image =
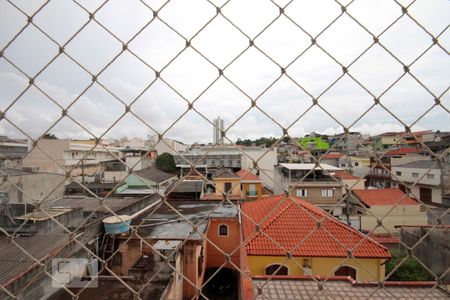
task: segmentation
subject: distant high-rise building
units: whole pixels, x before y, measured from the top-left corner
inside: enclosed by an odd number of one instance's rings
[[[219,117],[212,122],[214,123],[213,130],[213,143],[216,144],[223,144],[223,139],[222,132],[224,129],[224,120]]]

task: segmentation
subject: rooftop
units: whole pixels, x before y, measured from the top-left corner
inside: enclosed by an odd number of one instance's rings
[[[354,189],[353,191],[356,195],[364,204],[368,206],[389,205],[420,205],[417,201],[409,197],[403,192],[399,189],[393,188],[387,189],[372,189],[368,190]]]
[[[322,157],[321,155],[321,159],[336,159],[341,158],[347,155],[344,154],[339,152],[331,152],[326,154],[325,153]]]
[[[194,240],[201,240],[202,236],[198,233],[204,233],[207,228],[208,219],[216,217],[228,217],[230,218],[237,217],[238,213],[236,207],[230,204],[225,205],[219,202],[180,201],[164,203],[155,211],[133,220],[132,225],[140,225],[138,231],[140,236],[146,238],[162,240],[183,240],[187,239]],[[191,224],[197,225],[197,230],[195,233]]]
[[[201,192],[203,189],[204,181],[202,180],[184,180],[180,182],[177,182],[175,188],[170,192],[173,193],[192,193]]]
[[[4,235],[0,235],[0,263],[2,266],[2,272],[0,272],[0,285],[6,286],[12,282],[13,282],[15,277],[35,267],[38,263],[25,253],[21,248],[26,249],[27,252],[38,261],[50,256],[53,255],[64,247],[68,242],[68,234],[37,234],[30,237],[17,237],[14,239],[15,243],[9,241],[8,237]]]
[[[352,249],[353,256],[357,258],[390,258],[389,252],[386,248],[349,226],[338,221],[321,209],[296,197],[287,197],[283,195],[262,199],[252,202],[242,203],[244,238],[248,238],[252,235],[246,247],[248,255],[262,255],[285,256],[287,251],[292,252],[292,256],[313,257],[347,257],[348,249]],[[259,230],[267,235],[259,233],[255,234],[255,225],[252,220],[261,226]],[[281,247],[268,239],[266,235],[270,236],[274,240],[281,245]],[[320,219],[321,227],[316,225]]]
[[[388,156],[397,155],[401,155],[417,153],[425,152],[424,149],[423,149],[419,147],[402,147],[402,148],[390,150],[391,151],[387,151],[385,155],[390,155]]]
[[[404,164],[396,166],[397,167],[406,168],[410,168],[429,169],[439,169],[439,167],[437,161],[433,160],[420,160],[412,162],[411,162]]]
[[[153,182],[159,183],[176,176],[176,174],[171,173],[167,173],[160,170],[153,166],[148,168],[133,172],[138,176],[142,178],[149,180]]]
[[[271,299],[276,300],[283,299],[315,299],[319,300],[326,299],[347,299],[351,300],[368,299],[408,299],[412,300],[419,299],[448,299],[448,294],[440,289],[436,288],[429,290],[437,283],[433,282],[426,282],[429,284],[411,284],[407,283],[402,284],[385,282],[383,289],[375,284],[357,284],[343,277],[339,278],[330,278],[325,282],[323,282],[323,289],[319,290],[317,282],[311,279],[297,279],[293,278],[289,279],[283,279],[274,277],[270,281],[265,278],[254,278],[253,280],[255,287],[255,295],[257,295],[257,287],[262,288],[262,294],[256,297],[256,299]]]
[[[284,168],[291,170],[311,170],[311,169],[331,171],[340,171],[343,169],[328,164],[320,163],[318,167],[313,163],[280,163],[279,165]]]
[[[107,214],[111,212],[107,208],[100,204],[100,201],[96,198],[92,197],[76,196],[66,196],[66,197],[47,202],[45,203],[45,207],[62,208],[76,208],[80,207],[83,208],[84,213],[89,213],[94,212],[98,213]],[[145,199],[156,201],[160,199],[160,195],[155,194],[144,197],[129,197],[111,198],[109,197],[104,199],[104,204],[112,211],[116,212],[130,205],[132,205]]]
[[[255,182],[259,182],[262,180],[256,175],[247,170],[240,170],[235,174],[241,179],[241,181]]]
[[[356,179],[354,180],[360,179],[360,177],[353,175],[345,171],[338,171],[336,172],[335,172],[333,176],[337,177],[341,179]]]
[[[229,179],[239,178],[231,169],[225,168],[220,168],[222,169],[218,169],[213,175],[213,176],[214,179],[219,178],[231,178]]]

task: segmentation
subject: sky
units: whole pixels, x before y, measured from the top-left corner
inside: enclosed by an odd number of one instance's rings
[[[90,138],[102,136],[107,138],[138,137],[143,138],[156,133],[188,143],[212,143],[212,120],[219,116],[225,121],[226,135],[230,140],[282,135],[282,128],[288,128],[289,135],[298,137],[314,131],[328,134],[341,133],[343,127],[369,134],[403,130],[404,126],[399,120],[413,129],[450,130],[450,62],[448,54],[450,47],[450,31],[449,27],[450,2],[446,0],[399,1],[409,13],[390,26],[403,12],[395,1],[381,0],[329,1],[273,1],[254,0],[208,1],[204,0],[134,1],[52,0],[36,13],[45,0],[0,1],[0,48],[4,55],[0,59],[0,109],[7,118],[0,121],[0,134],[16,138],[37,137],[48,131],[60,138]],[[27,23],[27,15],[33,15],[33,22],[14,38]],[[390,113],[379,105],[373,106],[375,96]],[[403,65],[409,65],[411,74],[404,74]],[[373,36],[378,36],[381,46],[373,43]],[[33,77],[35,86],[28,87],[29,77]],[[438,44],[433,45],[431,35],[438,38]],[[60,120],[62,109],[67,110],[67,115]],[[342,66],[347,67],[348,73],[343,75]],[[435,98],[440,100],[441,106],[435,106]],[[126,106],[130,105],[130,112],[124,115]],[[89,13],[94,13],[94,20],[89,21]],[[343,14],[340,3],[347,6]],[[316,39],[316,45],[311,45],[311,38]],[[64,53],[57,53],[64,44]],[[280,7],[284,7],[284,14],[280,15]],[[98,76],[92,85],[92,75]],[[128,48],[122,52],[124,42]],[[416,22],[426,28],[428,34]],[[186,47],[186,39],[192,47]]]

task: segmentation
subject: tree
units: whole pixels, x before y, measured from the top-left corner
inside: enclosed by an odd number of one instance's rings
[[[165,152],[158,156],[155,162],[156,168],[157,168],[162,171],[172,173],[176,172],[176,166],[175,161],[173,155],[170,154]]]
[[[434,280],[433,276],[413,257],[408,257],[403,263],[388,279],[390,281],[427,281]],[[390,273],[404,258],[407,255],[405,251],[391,250],[392,259],[386,263],[386,275]]]
[[[49,139],[54,140],[58,139],[54,134],[50,133],[47,133],[43,135],[42,138],[43,139]]]

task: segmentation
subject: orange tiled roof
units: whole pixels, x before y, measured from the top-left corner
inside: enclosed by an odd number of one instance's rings
[[[369,235],[371,238],[379,243],[384,244],[396,244],[400,243],[400,239],[397,237],[393,235],[385,235],[375,234],[373,233]]]
[[[337,159],[345,156],[345,154],[337,152],[330,152],[332,153],[328,153],[322,156],[321,159]]]
[[[355,176],[345,171],[338,171],[334,173],[334,176],[342,179],[359,179],[360,177]]]
[[[236,174],[241,180],[242,181],[261,181],[259,177],[256,175],[247,170],[242,170],[241,168]]]
[[[419,153],[424,151],[422,148],[418,147],[402,147],[402,148],[391,150],[386,153],[386,155],[399,155],[415,153]]]
[[[415,200],[407,196],[399,189],[393,188],[388,189],[377,189],[365,190],[357,189],[353,190],[357,197],[364,203],[369,206],[378,205],[397,205],[395,204],[404,205],[418,205],[419,203]],[[400,198],[402,200],[399,202]]]
[[[291,252],[293,256],[314,257],[347,257],[349,249],[358,245],[352,252],[353,256],[359,258],[390,258],[389,250],[367,237],[362,243],[361,240],[366,236],[351,227],[338,221],[321,209],[296,197],[288,197],[284,195],[280,195],[241,204],[244,233],[244,238],[249,241],[246,247],[247,255],[285,256],[287,251]],[[256,233],[255,225],[251,220],[260,225],[260,232]],[[268,236],[284,247],[281,248],[267,237]],[[317,221],[322,219],[321,225],[317,228]]]

